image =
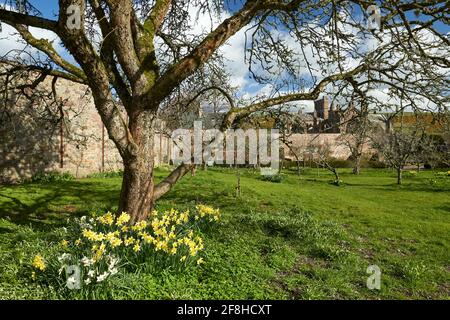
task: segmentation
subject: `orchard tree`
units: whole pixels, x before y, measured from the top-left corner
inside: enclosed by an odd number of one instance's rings
[[[320,134],[316,134],[309,142],[307,148],[308,152],[311,156],[312,161],[316,164],[317,167],[320,167],[329,171],[334,175],[334,179],[333,183],[338,187],[341,183],[340,177],[336,167],[333,164],[332,149],[329,143],[325,141],[323,142],[320,141]]]
[[[423,108],[442,108],[446,98],[443,88],[448,88],[449,52],[449,40],[441,25],[448,23],[449,9],[445,0],[418,2],[404,0],[380,2],[327,0],[259,0],[237,1],[200,0],[58,0],[56,18],[45,17],[27,0],[7,0],[0,9],[0,22],[12,26],[29,47],[39,51],[44,59],[24,59],[22,55],[5,55],[2,62],[20,63],[25,68],[32,68],[50,77],[62,78],[87,85],[91,90],[95,106],[124,163],[124,174],[118,210],[128,212],[134,221],[145,219],[157,200],[170,190],[176,182],[192,169],[193,163],[183,163],[157,185],[153,178],[154,156],[153,148],[157,119],[162,109],[172,108],[171,102],[178,92],[207,90],[208,84],[196,85],[205,73],[214,78],[214,71],[221,68],[217,61],[228,40],[242,30],[247,37],[243,54],[252,78],[258,85],[270,88],[269,93],[242,100],[246,103],[230,104],[230,109],[224,116],[222,129],[230,128],[255,112],[293,101],[315,100],[324,92],[340,92],[356,90],[374,90],[382,108],[390,108],[400,95]],[[192,8],[216,21],[211,28],[200,35],[191,33],[191,26],[197,15],[192,13]],[[57,52],[52,42],[34,36],[31,27],[43,29],[56,33],[67,53]]]
[[[350,152],[353,163],[352,173],[356,175],[360,174],[361,165],[364,149],[368,142],[372,127],[372,125],[369,119],[369,111],[367,98],[366,100],[364,95],[362,100],[357,102],[360,107],[358,108],[354,108],[355,115],[352,116],[351,119],[346,120],[346,130],[339,137],[340,143],[347,147]]]
[[[430,140],[426,137],[427,124],[420,120],[420,114],[415,114],[415,120],[413,124],[406,125],[404,122],[404,117],[405,115],[401,103],[399,108],[397,108],[397,112],[393,113],[398,123],[392,127],[388,132],[380,132],[372,137],[373,146],[382,154],[385,161],[397,172],[397,184],[401,185],[403,181],[403,175],[402,175],[404,167],[410,162],[414,163],[417,158],[423,153],[423,150],[429,150],[430,146]],[[392,120],[392,114],[390,117]]]

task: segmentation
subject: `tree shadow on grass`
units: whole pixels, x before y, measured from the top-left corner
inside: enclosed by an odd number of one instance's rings
[[[114,185],[82,181],[65,181],[63,182],[54,182],[46,184],[25,184],[17,186],[7,187],[0,189],[0,218],[8,220],[18,225],[30,225],[39,229],[47,229],[51,227],[64,225],[67,218],[73,216],[79,216],[101,208],[105,210],[111,209],[117,202],[120,185]]]
[[[450,213],[450,203],[445,203],[447,204],[444,204],[440,206],[435,206],[434,209],[439,210],[445,211]]]

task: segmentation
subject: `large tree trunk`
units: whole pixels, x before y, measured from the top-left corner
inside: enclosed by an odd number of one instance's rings
[[[130,131],[134,141],[136,149],[133,156],[128,156],[124,158],[124,173],[119,205],[119,212],[126,212],[131,215],[131,223],[136,222],[147,218],[154,205],[154,194],[153,196],[154,186],[153,172],[154,164],[154,139],[153,116],[149,111],[138,112],[130,116],[130,124],[129,122]]]

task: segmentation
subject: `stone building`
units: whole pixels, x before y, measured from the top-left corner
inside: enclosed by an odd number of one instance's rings
[[[356,112],[353,103],[350,104],[346,110],[341,110],[340,108],[336,108],[334,104],[330,101],[329,97],[325,96],[323,98],[314,102],[314,111],[309,114],[313,117],[312,124],[312,130],[310,130],[310,133],[345,133],[348,121],[355,116]]]

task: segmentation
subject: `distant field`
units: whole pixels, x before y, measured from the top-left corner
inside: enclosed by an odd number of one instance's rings
[[[341,170],[343,186],[331,185],[332,176],[324,170],[304,169],[300,177],[293,172],[284,172],[286,178],[280,183],[262,181],[257,171],[241,170],[241,197],[235,197],[236,175],[235,170],[221,169],[209,169],[205,171],[198,170],[195,177],[187,176],[156,205],[160,210],[174,207],[182,209],[198,202],[220,208],[223,217],[217,228],[204,231],[205,245],[204,258],[205,264],[177,273],[168,269],[150,273],[121,273],[108,288],[94,294],[93,298],[138,299],[384,299],[450,298],[450,177],[430,171],[415,173],[405,172],[404,185],[396,186],[395,173],[387,170],[365,169],[360,176],[353,176],[348,169]],[[41,287],[32,282],[23,270],[35,253],[44,252],[60,241],[61,228],[71,216],[105,211],[116,206],[121,184],[121,178],[91,178],[73,181],[0,187],[0,298],[84,298],[75,291],[68,296],[63,295],[55,288]],[[378,265],[381,270],[381,291],[366,288],[366,270],[369,265]],[[156,175],[159,180],[167,174],[169,169],[158,169]]]

